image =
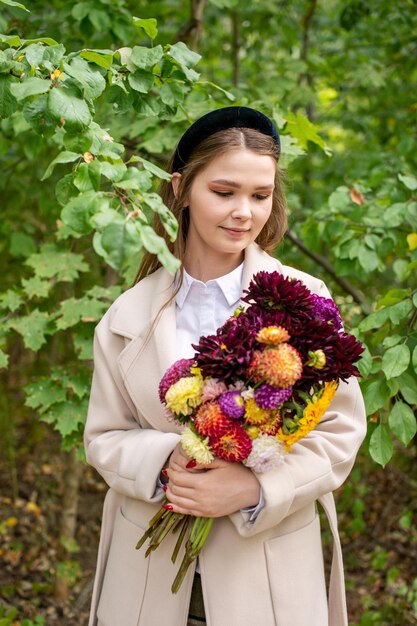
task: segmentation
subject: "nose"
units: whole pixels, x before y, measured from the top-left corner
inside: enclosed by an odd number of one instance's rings
[[[236,197],[236,203],[234,207],[232,212],[232,216],[234,219],[245,220],[249,219],[252,215],[251,204],[249,199],[245,197]]]

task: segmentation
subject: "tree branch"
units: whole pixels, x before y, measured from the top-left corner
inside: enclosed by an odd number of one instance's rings
[[[206,2],[206,0],[190,0],[190,16],[188,20],[180,30],[176,36],[174,41],[181,41],[187,44],[192,49],[196,48],[202,33],[202,17]]]
[[[308,249],[303,242],[296,237],[289,229],[286,233],[286,237],[301,251],[324,269],[331,277],[346,293],[350,294],[356,303],[361,307],[362,311],[365,315],[370,315],[371,310],[363,294],[349,283],[345,278],[338,276],[330,262],[324,257]]]
[[[232,82],[235,87],[237,87],[240,81],[240,60],[239,56],[241,43],[240,36],[240,20],[239,15],[237,11],[233,11],[231,16],[232,22]]]

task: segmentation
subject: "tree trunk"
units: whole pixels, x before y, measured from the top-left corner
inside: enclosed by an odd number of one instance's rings
[[[56,599],[63,600],[67,598],[69,590],[69,577],[66,572],[65,563],[68,563],[71,552],[71,548],[74,544],[77,516],[80,480],[82,471],[82,463],[76,458],[76,450],[72,450],[66,453],[63,466],[62,483],[62,507],[60,523],[60,543],[57,558],[57,564],[63,568],[58,567],[55,581],[54,594]]]

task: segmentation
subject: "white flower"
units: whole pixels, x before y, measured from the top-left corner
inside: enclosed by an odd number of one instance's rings
[[[241,390],[241,395],[244,399],[246,401],[250,399],[254,398],[254,389],[251,387],[250,387],[246,389],[242,391]]]
[[[285,445],[274,436],[264,434],[260,434],[257,438],[252,441],[252,450],[249,456],[243,464],[252,469],[257,473],[264,473],[276,468],[281,464],[282,464],[285,453]]]

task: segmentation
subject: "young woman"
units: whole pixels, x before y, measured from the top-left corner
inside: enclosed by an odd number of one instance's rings
[[[347,626],[342,560],[332,491],[340,486],[349,474],[365,432],[365,414],[357,380],[341,383],[330,408],[317,428],[296,445],[279,468],[259,476],[241,464],[216,460],[204,468],[187,458],[180,446],[180,429],[166,418],[158,398],[158,384],[166,369],[177,359],[190,357],[201,335],[211,334],[233,313],[254,272],[275,271],[302,280],[311,291],[330,297],[322,281],[282,264],[271,255],[286,229],[285,204],[277,165],[280,151],[278,131],[266,116],[248,107],[230,107],[214,111],[197,120],[182,137],[170,165],[172,180],[162,189],[162,196],[179,221],[180,234],[172,249],[183,265],[174,280],[151,254],[144,257],[137,284],[117,299],[97,327],[95,341],[95,368],[85,436],[87,459],[111,486],[106,497],[90,626],[181,626],[206,623],[211,626]],[[169,560],[177,537],[168,537],[148,559],[134,547],[165,496],[161,480],[168,480],[165,491],[173,511],[216,518],[208,540],[199,557],[197,575],[191,568],[178,594],[171,594],[170,586],[178,568]],[[325,583],[317,501],[324,506],[334,537],[332,572],[328,591]]]

